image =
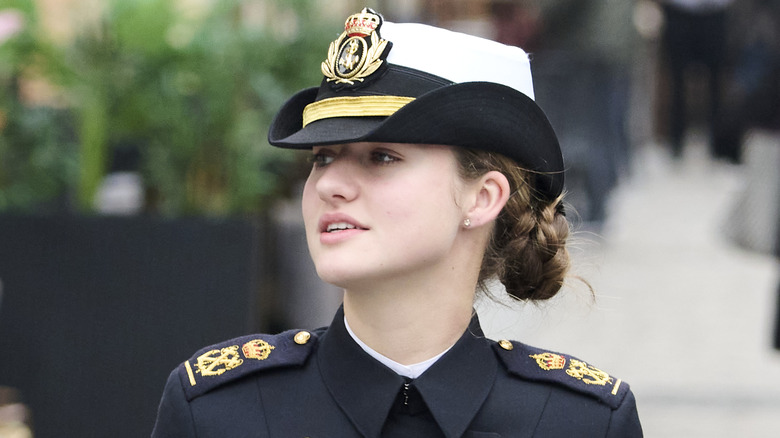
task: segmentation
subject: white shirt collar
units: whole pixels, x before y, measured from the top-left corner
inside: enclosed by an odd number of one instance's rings
[[[429,359],[422,362],[410,365],[404,365],[393,360],[385,356],[373,349],[363,342],[355,335],[345,317],[344,322],[347,331],[354,341],[369,355],[398,374],[411,379],[415,379],[421,375],[449,350],[452,346],[441,353]]]

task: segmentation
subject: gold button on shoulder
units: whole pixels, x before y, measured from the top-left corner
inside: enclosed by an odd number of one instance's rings
[[[508,340],[500,340],[498,343],[500,347],[504,349],[505,350],[510,351],[514,349],[512,342]]]
[[[299,345],[304,345],[310,340],[311,336],[311,334],[307,331],[299,331],[294,337],[294,342]]]

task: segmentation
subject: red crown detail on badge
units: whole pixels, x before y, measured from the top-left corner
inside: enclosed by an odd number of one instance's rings
[[[547,352],[539,354],[529,356],[536,360],[537,364],[544,370],[552,370],[563,369],[567,360],[564,356],[552,353]]]
[[[546,362],[548,367],[551,369],[560,369],[564,367],[566,361],[564,357],[559,355],[552,355],[551,357],[547,358]]]
[[[256,339],[246,343],[242,347],[242,351],[245,357],[252,359],[265,360],[269,356],[271,352],[275,347],[260,339]]]
[[[381,20],[380,16],[374,13],[369,8],[364,8],[361,12],[350,16],[345,23],[345,31],[350,37],[355,36],[359,36],[364,37],[370,34],[377,29],[377,27],[381,24]]]

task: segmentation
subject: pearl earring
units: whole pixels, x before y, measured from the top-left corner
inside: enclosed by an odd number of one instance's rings
[[[463,225],[468,228],[471,224],[471,222],[469,218],[467,218],[463,221]]]

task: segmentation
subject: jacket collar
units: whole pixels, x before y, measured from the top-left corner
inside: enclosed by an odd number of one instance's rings
[[[339,309],[331,325],[323,337],[319,347],[318,363],[325,384],[334,399],[358,430],[366,437],[379,437],[392,405],[404,383],[404,379],[365,353],[347,333],[343,319],[343,310]],[[476,313],[467,330],[452,348],[413,383],[423,398],[446,437],[457,437],[464,433],[484,402],[491,389],[497,373],[497,361],[483,334]]]

